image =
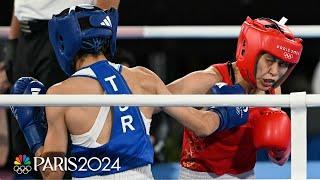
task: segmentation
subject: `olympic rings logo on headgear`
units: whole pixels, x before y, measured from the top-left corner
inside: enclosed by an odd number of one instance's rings
[[[26,165],[15,165],[13,168],[14,171],[18,174],[28,174],[32,169],[33,168],[29,165],[25,166]]]
[[[293,55],[287,52],[284,52],[283,54],[285,58],[290,60],[291,59],[293,58]]]

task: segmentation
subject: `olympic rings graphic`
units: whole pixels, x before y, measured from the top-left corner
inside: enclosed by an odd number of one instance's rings
[[[284,53],[284,57],[287,59],[292,59],[293,57],[293,55],[289,53],[285,52]]]
[[[22,165],[17,165],[13,167],[13,170],[18,174],[28,174],[32,169],[33,168],[29,165],[26,166]]]

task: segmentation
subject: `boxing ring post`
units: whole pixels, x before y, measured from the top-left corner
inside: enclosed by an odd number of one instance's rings
[[[291,179],[307,179],[307,119],[306,96],[306,92],[299,92],[297,93],[291,93],[290,96],[291,119]]]

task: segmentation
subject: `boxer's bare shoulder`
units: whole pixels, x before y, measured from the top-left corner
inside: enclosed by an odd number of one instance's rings
[[[74,78],[69,78],[61,82],[54,85],[49,88],[47,94],[103,94],[103,90],[99,83],[99,82],[94,79],[86,77],[72,77]]]
[[[153,72],[150,70],[146,68],[141,66],[139,66],[132,68],[128,68],[124,67],[122,73],[122,74],[129,86],[129,87],[133,87],[132,90],[134,94],[160,94],[156,92],[158,91],[157,90],[163,83],[159,77]]]

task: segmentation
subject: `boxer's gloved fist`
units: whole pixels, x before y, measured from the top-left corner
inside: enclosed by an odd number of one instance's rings
[[[246,123],[248,119],[248,107],[211,107],[208,109],[216,113],[217,113],[220,119],[219,127],[218,127],[217,131],[221,131],[227,129],[228,129],[239,126]],[[211,88],[211,92],[214,94],[244,94],[245,90],[238,84],[230,86],[229,86],[225,83],[218,83]]]
[[[291,151],[291,126],[290,119],[286,113],[278,109],[274,108],[251,108],[250,111],[250,118],[254,119],[254,123],[253,134],[255,147],[259,149],[262,148],[267,148],[268,152],[269,159],[273,162],[279,165],[283,165],[288,159]]]
[[[24,135],[27,143],[31,151],[34,153],[43,145],[46,133],[47,128],[47,124],[45,118],[45,112],[44,107],[37,107],[15,106],[10,106],[10,108],[20,127],[20,128]],[[31,77],[22,77],[16,81],[11,91],[11,94],[45,94],[46,92],[45,88],[43,84],[37,80]]]
[[[269,158],[272,162],[281,166],[285,164],[289,158],[291,151],[291,144],[289,144],[289,146],[284,150],[269,150],[268,152],[268,156]]]

